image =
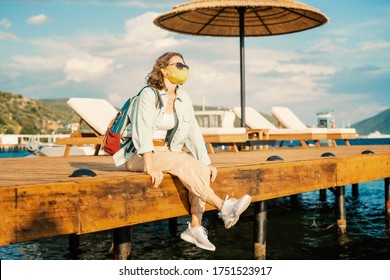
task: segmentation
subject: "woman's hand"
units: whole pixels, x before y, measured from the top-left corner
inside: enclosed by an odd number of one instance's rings
[[[162,181],[164,176],[162,172],[153,168],[151,169],[146,170],[146,173],[151,176],[153,187],[156,188],[160,185]]]
[[[217,168],[211,165],[208,166],[210,170],[211,182],[214,182],[217,176],[218,170],[217,172]]]
[[[153,187],[157,188],[161,183],[163,179],[163,172],[154,168],[153,163],[153,153],[151,152],[147,152],[143,154],[144,164],[145,164],[144,169],[147,174],[151,176]]]

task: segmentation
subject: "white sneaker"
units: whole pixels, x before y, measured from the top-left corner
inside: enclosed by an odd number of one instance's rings
[[[239,219],[239,216],[247,209],[251,202],[251,198],[249,195],[245,195],[237,201],[234,197],[228,200],[228,195],[226,198],[224,202],[223,203],[222,208],[219,214],[220,218],[224,221],[225,227],[227,229],[228,229],[235,225]]]
[[[215,251],[215,246],[208,240],[207,231],[203,226],[197,227],[192,228],[189,222],[188,223],[188,227],[185,231],[181,233],[180,237],[184,240],[193,244],[202,249],[208,250],[211,251]]]

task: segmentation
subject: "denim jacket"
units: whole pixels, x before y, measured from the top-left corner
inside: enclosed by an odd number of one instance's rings
[[[129,114],[130,122],[126,128],[122,135],[124,141],[129,140],[113,157],[117,167],[124,164],[135,155],[142,156],[143,153],[154,151],[153,140],[153,134],[161,121],[165,110],[168,97],[166,91],[159,91],[161,101],[156,108],[156,100],[157,96],[150,87],[145,87],[141,92]],[[168,146],[171,151],[178,152],[182,150],[183,146],[194,155],[195,158],[207,165],[211,163],[210,159],[207,152],[203,137],[195,117],[192,103],[188,94],[178,88],[175,103],[175,108],[178,121],[175,127],[167,132],[167,138]]]

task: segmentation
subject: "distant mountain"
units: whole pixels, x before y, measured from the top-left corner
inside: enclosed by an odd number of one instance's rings
[[[378,131],[383,134],[390,134],[390,108],[372,117],[352,125],[352,127],[356,129],[359,135],[367,135],[376,131]]]

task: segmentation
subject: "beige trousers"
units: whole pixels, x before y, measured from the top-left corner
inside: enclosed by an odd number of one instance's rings
[[[189,200],[191,207],[191,214],[200,214],[204,212],[206,201],[209,195],[214,193],[210,186],[210,169],[206,165],[184,152],[172,152],[165,146],[163,147],[155,147],[155,151],[153,154],[153,163],[155,168],[164,172],[178,177],[186,188],[189,190]],[[130,171],[140,172],[144,171],[144,162],[143,158],[135,155],[126,163],[126,168]]]

